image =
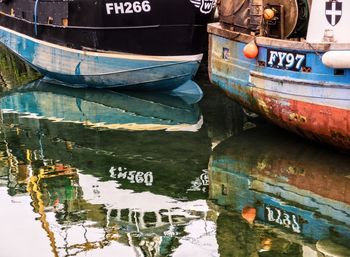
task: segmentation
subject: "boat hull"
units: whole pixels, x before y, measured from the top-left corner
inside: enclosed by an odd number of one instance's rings
[[[257,42],[259,49],[259,56],[255,59],[246,59],[243,54],[243,47],[253,38],[247,34],[238,39],[239,34],[225,29],[217,24],[209,25],[209,65],[210,81],[221,88],[232,98],[247,108],[261,115],[280,126],[306,137],[322,142],[326,142],[341,148],[350,150],[350,69],[345,69],[337,71],[323,65],[320,58],[324,52],[322,46],[311,46],[301,43],[283,44],[283,40],[263,39]],[[268,51],[296,52],[306,56],[306,65],[299,71],[288,70],[268,66]],[[224,59],[223,48],[228,53]],[[236,35],[236,40],[229,39]],[[319,51],[311,50],[318,47]]]
[[[99,52],[78,50],[42,41],[0,26],[0,42],[6,46],[13,52],[45,76],[58,80],[75,87],[113,88],[120,87],[131,89],[146,90],[171,90],[181,85],[187,81],[193,78],[199,66],[203,54],[176,56],[154,56],[142,55],[114,52]]]
[[[137,54],[162,56],[179,55],[192,55],[207,52],[207,40],[206,25],[213,16],[214,4],[212,0],[140,0],[125,1],[116,3],[106,0],[43,1],[11,0],[6,3],[0,1],[0,24],[4,27],[43,41],[80,50],[87,49],[95,49],[107,51],[116,51]]]

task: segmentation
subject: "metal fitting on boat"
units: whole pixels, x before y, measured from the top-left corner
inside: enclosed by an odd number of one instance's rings
[[[334,42],[334,33],[332,29],[325,29],[324,32],[323,41],[326,42]]]

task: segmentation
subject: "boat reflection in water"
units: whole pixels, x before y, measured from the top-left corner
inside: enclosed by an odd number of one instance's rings
[[[109,90],[85,89],[66,88],[59,85],[50,84],[44,80],[39,80],[18,88],[14,91],[10,91],[0,99],[0,107],[4,112],[9,111],[27,115],[36,116],[39,118],[49,118],[50,120],[70,122],[78,122],[93,126],[115,129],[140,130],[160,130],[164,129],[175,130],[199,130],[201,123],[199,109],[196,103],[200,100],[200,96],[196,95],[179,93],[175,95],[164,94],[160,93],[156,94],[150,94],[139,92],[122,93]]]
[[[123,256],[151,256],[175,254],[179,256],[190,247],[206,252],[216,252],[215,225],[206,201],[208,184],[207,167],[210,151],[210,141],[201,125],[201,115],[195,99],[177,96],[128,94],[108,91],[54,87],[47,87],[41,80],[9,92],[0,99],[1,117],[1,196],[0,204],[10,206],[1,214],[0,223],[7,236],[1,240],[8,246],[21,241],[21,249],[10,249],[18,255],[24,254],[28,249],[40,251],[40,256],[72,256],[89,253],[89,256],[117,253]],[[12,257],[10,250],[4,246],[0,253]],[[17,232],[16,227],[22,227],[21,234]],[[50,243],[44,241],[48,236]]]
[[[282,134],[274,128],[261,128],[246,131],[237,137],[233,137],[218,146],[212,155],[209,167],[210,191],[210,198],[216,200],[218,204],[240,213],[242,218],[226,215],[220,215],[217,224],[218,228],[217,237],[221,250],[227,253],[239,248],[242,254],[238,256],[325,256],[350,256],[350,251],[348,243],[350,238],[350,161],[347,156],[342,156],[303,142],[290,134]],[[248,221],[244,225],[238,220],[244,220]]]
[[[191,94],[163,95],[67,88],[48,84],[43,79],[19,87],[14,82],[2,92],[0,99],[0,224],[1,256],[45,256],[236,256],[240,257],[287,256],[319,257],[330,256],[350,256],[347,244],[350,238],[349,203],[350,162],[346,157],[304,143],[290,135],[270,127],[246,123],[239,105],[228,105],[220,95],[211,95],[199,103],[197,97]]]

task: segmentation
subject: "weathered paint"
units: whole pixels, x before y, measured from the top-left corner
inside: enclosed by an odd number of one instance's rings
[[[36,69],[43,74],[51,78],[55,79],[81,87],[126,87],[141,88],[145,90],[150,89],[166,90],[173,89],[193,78],[199,66],[203,54],[187,56],[153,56],[119,53],[103,53],[97,52],[76,50],[35,39],[25,35],[0,26],[0,42],[6,46],[17,55]]]
[[[217,199],[219,203],[240,211],[246,206],[254,206],[257,210],[257,219],[261,222],[267,222],[264,213],[264,204],[276,207],[299,216],[302,223],[300,234],[310,239],[318,240],[332,237],[337,234],[346,241],[350,238],[350,204],[349,200],[350,192],[349,166],[350,162],[346,155],[333,154],[313,145],[309,145],[299,141],[287,134],[280,134],[276,136],[276,131],[257,130],[251,129],[236,137],[231,138],[218,146],[214,151],[209,164],[210,194],[210,199]],[[280,228],[285,228],[281,223]]]
[[[261,44],[266,42],[258,37],[259,54],[256,59],[249,59],[245,58],[242,50],[249,38],[244,38],[240,41],[226,38],[241,34],[221,28],[219,24],[213,24],[208,26],[210,34],[209,43],[209,70],[211,82],[224,90],[227,94],[247,108],[262,115],[281,126],[307,137],[332,144],[345,149],[350,149],[350,69],[343,69],[339,75],[335,75],[335,70],[324,66],[321,60],[324,50],[313,50],[309,47],[302,48],[299,41],[295,43],[298,53],[306,54],[306,68],[309,72],[285,70],[266,66],[267,58],[267,49],[287,51],[295,51],[292,40],[289,44],[289,48],[285,42],[283,48],[278,48],[276,44],[269,47]],[[223,58],[223,48],[228,49],[229,55]],[[211,26],[216,28],[211,30]]]

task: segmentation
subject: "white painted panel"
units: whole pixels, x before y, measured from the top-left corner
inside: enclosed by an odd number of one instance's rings
[[[336,0],[331,4],[333,9],[328,11],[327,12],[328,16],[329,14],[330,23],[327,19],[326,14],[326,3],[333,1],[325,0],[313,0],[312,5],[307,37],[307,41],[311,43],[316,43],[323,42],[324,35],[326,30],[332,30],[334,37],[335,41],[341,43],[350,43],[350,0]],[[337,16],[339,17],[341,14],[340,20],[335,24]],[[341,2],[341,10],[339,10],[339,5]],[[336,4],[338,8],[336,10]]]

